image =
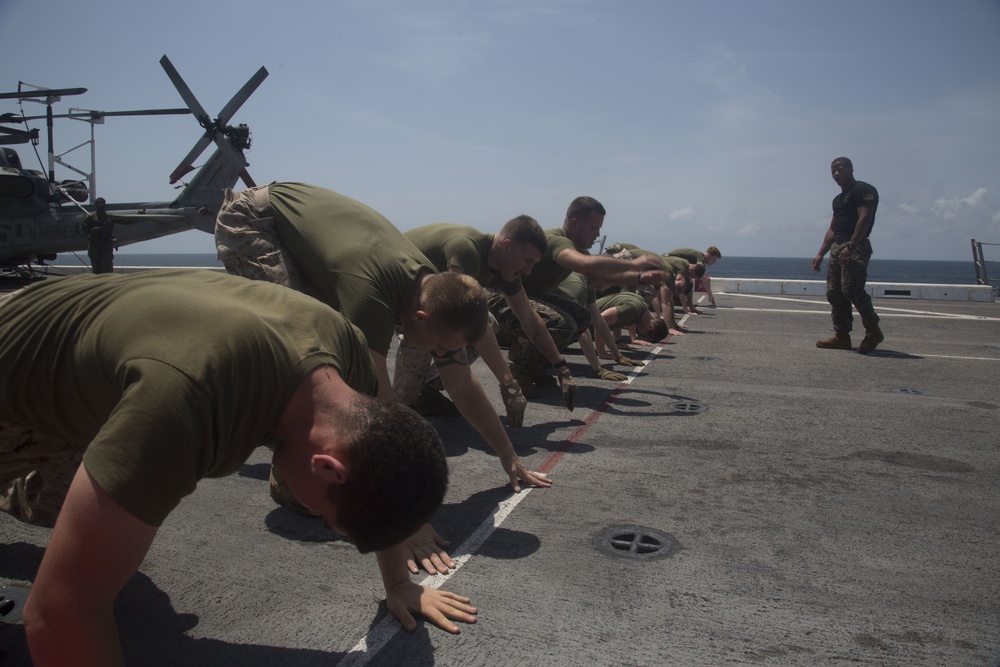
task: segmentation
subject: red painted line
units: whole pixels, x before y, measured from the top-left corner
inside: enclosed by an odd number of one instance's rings
[[[600,417],[618,394],[622,392],[629,384],[624,382],[616,387],[602,402],[599,406],[595,409],[584,419],[584,423],[579,427],[552,453],[543,462],[536,471],[547,475],[564,456],[582,437]]]
[[[591,412],[584,420],[584,424],[579,427],[552,453],[543,461],[536,471],[543,474],[548,474],[558,463],[563,457],[582,437],[600,417],[613,402],[616,397],[629,386],[631,380],[623,382],[610,392],[600,405]],[[656,358],[656,350],[661,349],[659,344],[648,356],[652,357],[649,362]],[[670,333],[660,344],[669,342],[675,337]]]

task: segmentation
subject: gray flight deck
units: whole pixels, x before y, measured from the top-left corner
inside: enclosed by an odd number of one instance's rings
[[[512,494],[492,452],[462,419],[431,418],[444,439],[451,469],[450,491],[433,524],[451,543],[461,567],[432,584],[472,597],[480,619],[455,637],[421,621],[411,634],[386,615],[376,563],[311,521],[277,508],[267,494],[268,457],[262,449],[235,476],[203,483],[164,524],[144,564],[119,597],[117,616],[127,659],[132,665],[414,665],[1000,665],[1000,304],[879,298],[875,301],[887,339],[873,355],[817,349],[813,341],[830,333],[828,306],[821,297],[720,293],[717,307],[688,318],[689,334],[630,355],[650,362],[621,386],[594,379],[577,347],[566,356],[581,385],[574,413],[566,412],[553,388],[530,404],[523,428],[510,432],[517,451],[530,468],[549,470],[555,486]],[[19,596],[32,579],[50,533],[2,516],[0,533],[0,595]],[[0,623],[0,665],[29,665],[22,626]],[[500,403],[495,383],[480,362],[475,369],[492,400]],[[645,535],[644,548],[630,551],[629,543]]]

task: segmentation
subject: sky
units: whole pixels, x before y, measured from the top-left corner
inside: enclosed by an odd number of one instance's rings
[[[165,53],[213,118],[261,65],[270,75],[231,120],[253,130],[249,172],[257,182],[302,181],[336,190],[374,207],[401,229],[444,221],[494,232],[515,215],[530,214],[546,228],[559,227],[572,198],[587,194],[604,203],[606,242],[625,241],[654,250],[717,245],[725,256],[813,258],[830,223],[832,198],[840,191],[828,173],[832,159],[851,157],[857,178],[877,187],[881,201],[871,239],[877,256],[889,259],[970,260],[972,239],[1000,244],[1000,0],[690,0],[419,0],[157,1],[0,0],[0,92],[17,91],[18,81],[51,88],[86,87],[87,94],[62,98],[55,113],[75,107],[108,111],[185,106],[158,62]],[[167,177],[202,134],[194,117],[112,117],[96,129],[98,191],[111,202],[164,201],[177,196]],[[192,231],[122,249],[141,253],[213,253],[212,235]],[[64,119],[54,127],[57,154],[87,140],[89,125]],[[89,153],[77,151],[63,159],[89,169]],[[38,164],[27,146],[17,146],[25,165]],[[0,100],[0,113],[20,111],[15,100]],[[24,103],[25,114],[44,114],[44,106]]]

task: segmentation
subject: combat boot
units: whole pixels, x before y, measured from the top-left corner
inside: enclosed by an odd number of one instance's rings
[[[875,326],[867,330],[866,335],[862,342],[858,346],[857,351],[862,354],[866,354],[876,349],[879,344],[884,340],[884,336],[879,327],[876,324]]]
[[[816,348],[831,349],[851,350],[852,346],[849,332],[843,331],[835,331],[834,335],[827,339],[820,340],[816,342]]]

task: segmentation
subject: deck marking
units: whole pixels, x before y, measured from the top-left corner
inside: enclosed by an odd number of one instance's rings
[[[1000,318],[967,315],[932,311],[891,307],[880,304],[877,311],[880,315],[884,312],[891,316],[897,313],[916,316],[924,316],[947,319],[954,319],[978,321],[1000,321]],[[731,296],[790,302],[822,306],[824,310],[801,310],[795,311],[779,309],[753,308],[743,308],[739,307],[729,308],[733,310],[757,310],[769,312],[819,313],[828,313],[828,304],[824,301],[820,301],[800,298],[760,295],[738,294],[727,294]]]
[[[499,503],[495,510],[484,521],[457,549],[453,558],[455,565],[447,574],[428,575],[418,585],[437,590],[448,581],[454,573],[473,557],[478,549],[535,487],[523,487],[522,491]],[[613,401],[661,351],[663,347],[658,345],[648,353],[642,366],[632,368],[626,379],[617,385],[601,403],[584,419],[584,423],[565,439],[542,463],[536,471],[545,474],[551,471],[563,457],[595,423]],[[339,667],[365,666],[403,627],[391,613],[387,613],[338,663]],[[678,324],[683,324],[690,316],[686,313]]]
[[[944,320],[989,321],[1000,321],[1000,318],[957,314],[899,310],[888,309],[879,307],[877,311],[880,317],[899,318],[918,318]],[[733,307],[726,310],[741,311],[750,311],[778,313],[809,314],[821,314],[829,316],[828,310],[798,310],[779,308],[759,308]]]
[[[965,356],[942,355],[911,353],[907,353],[924,358],[933,358],[950,359],[963,360],[986,361],[1000,361],[1000,358],[969,357]]]

